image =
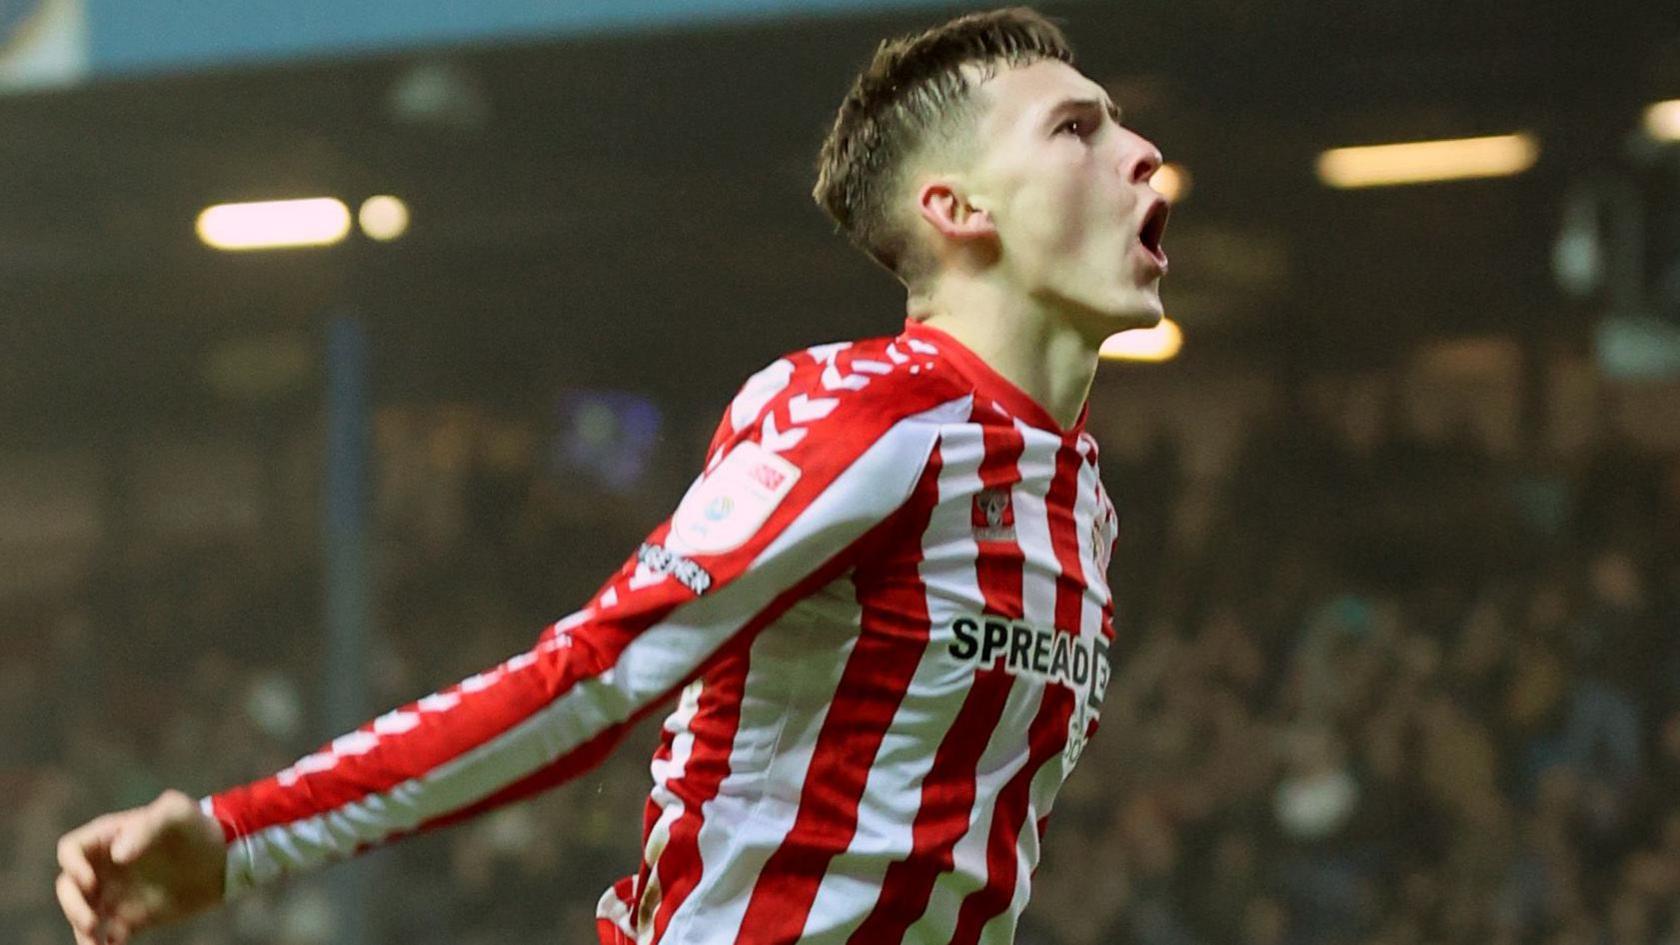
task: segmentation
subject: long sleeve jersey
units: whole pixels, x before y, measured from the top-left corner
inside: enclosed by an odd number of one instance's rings
[[[675,510],[581,610],[543,630],[534,647],[491,670],[383,715],[270,777],[203,800],[226,834],[230,893],[334,860],[407,834],[460,820],[575,777],[596,764],[637,720],[673,701],[653,763],[639,869],[602,896],[596,925],[603,945],[1008,943],[1027,901],[1043,830],[1058,790],[1093,732],[1108,679],[1113,606],[1105,575],[1118,521],[1098,476],[1097,447],[1080,422],[1064,431],[1037,404],[945,333],[911,322],[898,337],[819,346],[784,356],[750,378],[729,406],[698,477]]]

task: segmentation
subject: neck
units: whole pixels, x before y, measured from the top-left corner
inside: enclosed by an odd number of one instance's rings
[[[1097,349],[1066,321],[1040,304],[982,278],[946,276],[928,295],[912,295],[907,305],[909,317],[951,335],[1035,401],[1065,430],[1075,423],[1087,399],[1098,362]]]

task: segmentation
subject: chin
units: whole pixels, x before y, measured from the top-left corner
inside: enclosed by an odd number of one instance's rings
[[[1128,317],[1134,324],[1127,325],[1130,328],[1152,328],[1160,324],[1165,317],[1164,310],[1159,304],[1149,308],[1131,313]]]
[[[1132,295],[1118,302],[1110,311],[1109,320],[1112,331],[1122,331],[1143,328],[1153,328],[1164,319],[1164,307],[1157,294],[1150,293],[1146,295]]]
[[[1097,316],[1078,325],[1079,332],[1092,346],[1099,348],[1108,339],[1117,334],[1134,330],[1152,328],[1159,324],[1163,317],[1159,309],[1151,310],[1141,309],[1135,306],[1122,310],[1098,310]]]
[[[1164,318],[1164,307],[1157,293],[1151,288],[1130,288],[1106,298],[1098,295],[1081,298],[1070,294],[1060,296],[1062,307],[1080,333],[1098,344],[1113,334],[1130,330],[1156,327]]]

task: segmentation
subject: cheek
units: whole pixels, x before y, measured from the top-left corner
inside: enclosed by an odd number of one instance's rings
[[[1086,190],[1077,181],[1066,178],[1058,178],[1043,181],[1020,192],[1015,206],[1018,228],[1027,243],[1036,250],[1064,258],[1087,242],[1093,231],[1090,204]]]

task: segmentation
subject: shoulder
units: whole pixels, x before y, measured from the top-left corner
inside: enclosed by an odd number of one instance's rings
[[[953,369],[941,363],[937,350],[917,339],[883,337],[815,345],[784,354],[749,377],[731,402],[723,424],[737,433],[767,423],[781,427],[815,425],[834,417],[851,424],[868,420],[871,426],[927,415],[935,420],[965,412],[970,389]]]

